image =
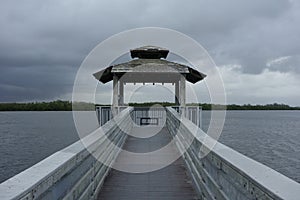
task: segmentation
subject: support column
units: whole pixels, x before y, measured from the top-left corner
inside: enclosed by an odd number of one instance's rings
[[[180,77],[180,88],[179,92],[180,98],[179,97],[180,101],[180,104],[182,115],[185,116],[185,112],[186,100],[186,84],[185,80],[186,81],[184,76],[182,74]]]
[[[119,105],[122,106],[124,105],[124,82],[123,81],[119,81]]]
[[[180,106],[184,106],[185,108],[186,104],[186,85],[185,81],[186,81],[184,76],[181,76],[180,79],[180,88],[179,93],[180,97],[179,95],[180,102]]]
[[[114,108],[118,106],[118,78],[115,74],[113,77],[113,103],[112,105]]]
[[[175,82],[175,105],[180,105],[179,102],[180,97],[179,94],[180,96],[179,91],[179,81]]]

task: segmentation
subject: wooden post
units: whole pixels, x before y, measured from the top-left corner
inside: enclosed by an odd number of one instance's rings
[[[186,85],[185,81],[186,81],[184,76],[182,75],[181,74],[180,81],[180,88],[179,92],[180,98],[180,106],[182,111],[182,115],[185,116],[186,99]]]
[[[119,81],[119,105],[122,106],[124,105],[124,82],[123,81]]]
[[[176,82],[175,83],[175,103],[176,105],[180,105],[179,100],[180,99],[179,94],[179,81],[178,81]]]
[[[113,103],[112,105],[114,110],[117,106],[118,108],[118,78],[115,74],[113,77]]]

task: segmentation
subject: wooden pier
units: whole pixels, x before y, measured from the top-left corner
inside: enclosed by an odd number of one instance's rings
[[[164,60],[170,52],[166,49],[150,46],[130,50],[132,58],[138,58],[125,63],[110,66],[94,74],[95,78],[104,84],[113,80],[112,108],[97,107],[97,114],[100,127],[77,142],[57,152],[28,169],[0,184],[0,200],[29,200],[44,199],[49,200],[62,199],[66,200],[121,199],[164,199],[251,200],[255,199],[262,200],[278,199],[299,200],[300,194],[300,184],[266,166],[251,159],[216,141],[201,130],[201,109],[186,106],[186,81],[194,84],[204,79],[206,75],[188,66]],[[124,104],[124,83],[153,83],[170,84],[174,85],[175,95],[174,102],[177,106],[164,108],[138,108],[129,107]],[[152,157],[144,156],[150,152],[158,152],[157,149],[165,149]],[[127,152],[134,152],[140,156],[129,158]],[[156,134],[155,130],[159,130]]]
[[[143,173],[127,173],[112,169],[110,173],[106,179],[98,197],[99,200],[107,200],[138,199],[142,200],[157,199],[168,199],[173,200],[178,199],[197,199],[197,194],[193,187],[192,180],[185,166],[182,158],[180,158],[170,165],[162,169],[153,172]],[[141,153],[144,152],[150,152],[161,148],[171,141],[172,138],[167,128],[163,128],[158,134],[149,138],[138,138],[130,136],[127,139],[123,148],[127,150]],[[140,132],[140,135],[146,136],[148,132],[152,132],[150,126],[148,130],[136,128],[132,131],[145,131],[144,133]],[[178,153],[177,146],[173,145],[170,150],[170,154],[174,154]],[[121,153],[116,160],[116,162],[122,162],[123,158]],[[165,154],[164,156],[173,156]]]

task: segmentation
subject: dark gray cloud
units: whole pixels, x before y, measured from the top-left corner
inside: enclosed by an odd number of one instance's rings
[[[3,70],[1,67],[0,81],[1,79],[0,87],[1,95],[1,99],[7,102],[22,101],[45,100],[49,100],[60,97],[63,94],[69,92],[72,88],[73,82],[75,75],[75,70],[68,66],[53,66],[40,68],[35,66],[31,67],[9,67],[9,69]]]
[[[299,13],[300,9],[298,2],[285,1],[288,5],[283,9],[281,13],[273,17],[261,18],[254,17],[232,30],[232,34],[226,39],[223,38],[223,42],[219,42],[214,49],[216,56],[216,60],[223,64],[224,63],[228,64],[233,63],[240,64],[242,67],[244,72],[249,73],[261,73],[266,67],[267,62],[270,60],[285,56],[296,56],[300,55],[300,48],[298,44],[300,41],[300,27],[296,25],[300,23],[300,17]],[[287,71],[292,70],[293,72],[297,72],[296,68],[298,67],[299,63],[295,63],[296,65],[292,68],[286,69],[282,68],[277,70]],[[269,8],[272,8],[271,3]]]
[[[298,1],[286,0],[253,0],[249,1],[233,0],[220,1],[216,0],[167,1],[149,0],[145,1],[135,0],[86,1],[56,0],[31,0],[25,1],[5,0],[0,2],[0,101],[12,101],[45,100],[58,98],[72,92],[72,84],[77,70],[85,56],[100,42],[113,34],[132,28],[148,26],[154,26],[170,28],[180,31],[194,38],[206,48],[215,60],[218,65],[230,65],[235,64],[241,66],[241,73],[258,74],[265,69],[283,72],[299,73],[300,37],[300,6]],[[273,62],[273,66],[268,66],[271,61],[290,55],[288,63],[280,63]]]

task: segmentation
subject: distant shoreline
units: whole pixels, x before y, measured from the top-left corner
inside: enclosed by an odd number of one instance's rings
[[[79,111],[91,111],[95,110],[95,104],[91,103],[83,102],[77,102],[72,105],[72,102],[68,101],[55,100],[57,101],[45,102],[41,102],[19,103],[0,103],[0,112],[3,111],[70,111],[74,110]],[[288,105],[275,103],[271,104],[262,105],[258,105],[244,104],[245,105],[230,104],[225,106],[223,105],[214,105],[205,103],[201,104],[193,103],[192,104],[188,104],[188,106],[201,106],[203,110],[212,110],[212,106],[214,110],[225,110],[223,109],[230,110],[300,110],[300,107],[293,107]],[[145,103],[130,103],[129,106],[136,106],[149,107],[158,104],[162,106],[175,106],[175,103],[165,102],[149,102]],[[101,105],[104,106],[111,106],[109,105]]]

